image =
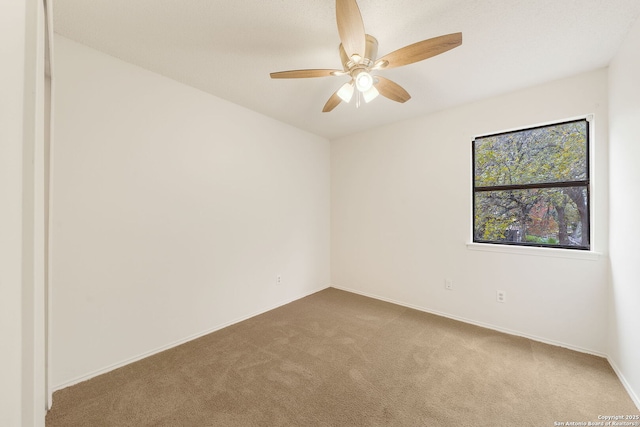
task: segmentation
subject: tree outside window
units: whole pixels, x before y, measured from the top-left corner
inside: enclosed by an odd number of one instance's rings
[[[590,249],[589,188],[589,124],[586,119],[567,122],[474,138],[473,144],[474,181],[473,185],[474,225],[473,242],[579,249]]]

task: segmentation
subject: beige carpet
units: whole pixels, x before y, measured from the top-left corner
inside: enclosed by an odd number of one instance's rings
[[[328,289],[308,297],[167,351],[55,393],[53,408],[47,416],[47,427],[100,426],[497,426],[552,426],[557,423],[598,421],[598,415],[639,414],[606,360],[477,327],[334,289]]]

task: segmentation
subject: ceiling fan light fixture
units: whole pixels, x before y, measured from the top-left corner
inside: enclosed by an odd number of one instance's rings
[[[372,88],[374,83],[373,78],[368,72],[364,70],[360,70],[354,77],[356,86],[359,91],[363,93],[366,92]]]
[[[344,102],[349,103],[353,96],[354,92],[354,86],[352,82],[346,82],[337,92],[337,94]]]
[[[403,103],[411,98],[408,92],[395,82],[378,75],[374,78],[371,74],[383,69],[400,67],[418,62],[446,52],[462,44],[462,32],[453,33],[424,40],[400,48],[378,59],[378,40],[365,32],[363,20],[356,0],[335,0],[336,8],[336,20],[340,42],[338,49],[342,69],[312,69],[294,70],[270,73],[272,79],[296,78],[307,78],[331,76],[351,76],[351,81],[342,85],[338,90],[331,95],[323,108],[322,112],[330,112],[343,101],[347,103],[356,95],[356,107],[363,100],[368,103],[380,95],[396,102]]]
[[[368,103],[374,99],[379,95],[379,91],[373,86],[371,86],[367,91],[363,92],[363,98],[366,103]]]

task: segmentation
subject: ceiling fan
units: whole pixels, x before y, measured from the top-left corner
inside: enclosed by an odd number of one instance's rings
[[[403,103],[411,98],[407,91],[395,82],[378,75],[372,76],[371,72],[403,66],[427,59],[452,49],[462,44],[462,33],[458,32],[421,41],[404,47],[377,59],[378,41],[372,36],[365,33],[363,20],[356,0],[336,0],[336,14],[338,30],[341,42],[339,49],[343,70],[329,69],[310,69],[275,72],[270,74],[271,78],[277,79],[284,78],[306,78],[349,75],[352,79],[340,87],[329,99],[323,108],[323,112],[330,112],[342,101],[349,103],[355,94],[358,107],[362,96],[365,102],[369,102],[381,94],[391,100]]]

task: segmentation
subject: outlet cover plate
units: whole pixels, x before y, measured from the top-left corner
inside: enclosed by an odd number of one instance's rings
[[[505,303],[506,301],[506,293],[505,291],[497,290],[496,292],[496,296],[497,302],[501,303]]]

